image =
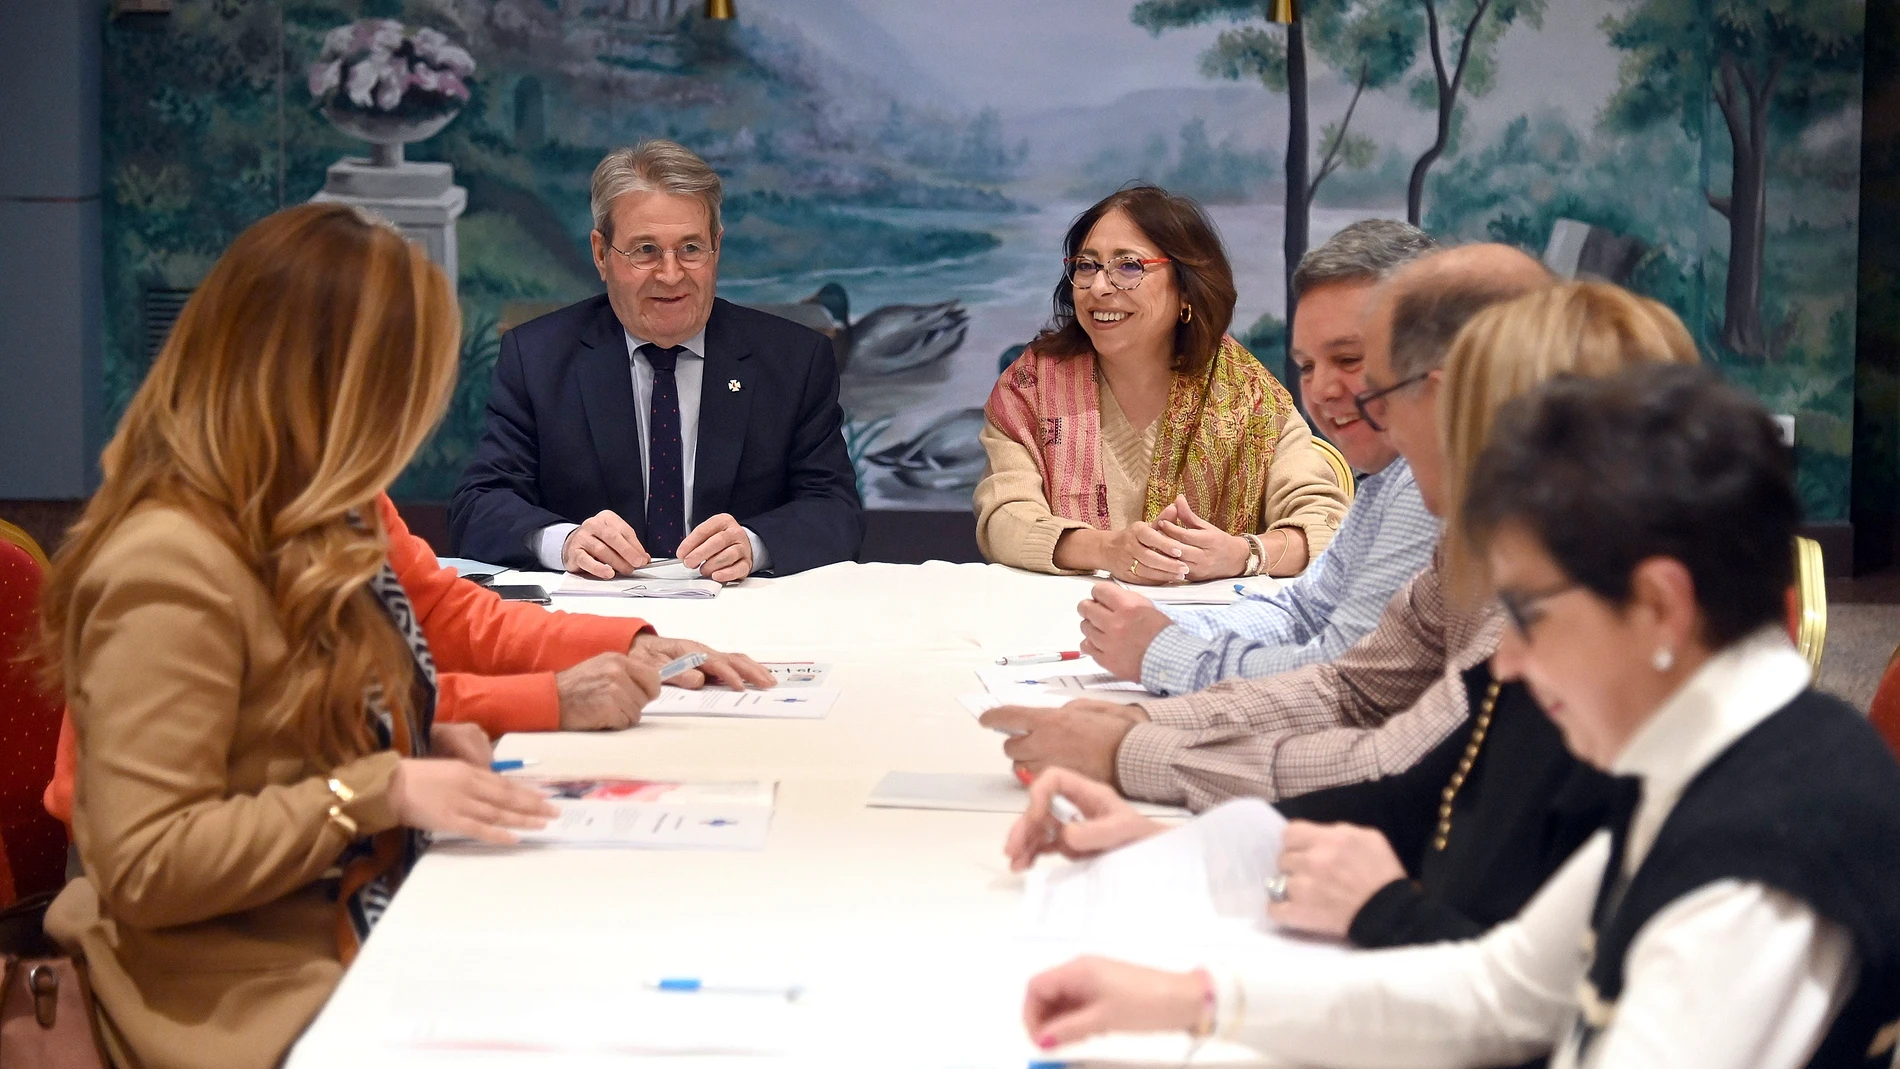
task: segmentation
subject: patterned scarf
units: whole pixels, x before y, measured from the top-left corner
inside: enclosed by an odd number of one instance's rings
[[[381,918],[395,892],[420,855],[425,844],[423,833],[399,826],[352,842],[341,856],[340,904],[337,931],[340,958],[345,965],[351,963],[370,931]],[[435,705],[437,681],[435,663],[408,596],[392,567],[386,561],[368,586],[408,646],[416,663],[414,691],[407,716],[394,717],[379,687],[372,684],[365,694],[366,713],[379,750],[394,749],[408,758],[426,756]]]
[[[1144,498],[1143,519],[1151,521],[1182,493],[1196,513],[1229,533],[1257,532],[1263,526],[1261,510],[1269,472],[1282,428],[1299,417],[1289,392],[1234,338],[1225,335],[1212,363],[1200,376],[1173,375]],[[1110,528],[1106,483],[1103,475],[1099,386],[1092,352],[1068,358],[1043,357],[1030,348],[1000,376],[984,409],[990,421],[1037,456],[1052,513],[1105,530]]]

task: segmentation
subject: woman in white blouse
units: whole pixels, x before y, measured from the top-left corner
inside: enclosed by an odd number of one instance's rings
[[[1266,961],[1236,972],[1164,972],[1084,957],[1033,978],[1026,993],[1025,1024],[1045,1049],[1101,1032],[1180,1029],[1232,1038],[1296,1063],[1345,1066],[1499,1065],[1551,1053],[1554,1066],[1736,1067],[1887,1066],[1900,1028],[1900,766],[1856,711],[1809,688],[1809,671],[1781,628],[1799,508],[1788,454],[1761,408],[1697,367],[1641,366],[1609,379],[1560,379],[1506,407],[1474,474],[1462,518],[1511,626],[1493,664],[1499,677],[1524,679],[1580,758],[1625,778],[1625,805],[1514,919],[1475,941],[1350,954],[1289,973]]]

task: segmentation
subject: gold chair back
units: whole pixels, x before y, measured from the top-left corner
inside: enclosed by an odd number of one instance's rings
[[[1821,545],[1814,540],[1798,536],[1795,540],[1797,605],[1794,635],[1797,648],[1814,671],[1818,672],[1824,650],[1827,626],[1827,599]]]
[[[14,544],[25,550],[29,556],[35,560],[43,572],[50,569],[50,561],[35,539],[24,530],[6,521],[0,521],[0,541]]]
[[[1349,504],[1354,497],[1356,488],[1355,478],[1349,463],[1337,447],[1322,438],[1315,436],[1313,442],[1326,458],[1334,471],[1336,481],[1343,491]]]

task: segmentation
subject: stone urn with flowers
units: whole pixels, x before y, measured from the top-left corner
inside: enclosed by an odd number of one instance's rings
[[[309,90],[327,119],[341,131],[372,144],[372,163],[393,167],[403,163],[403,144],[430,138],[452,121],[470,97],[467,80],[475,70],[474,58],[439,31],[427,28],[409,31],[398,21],[387,19],[365,19],[337,28],[326,35],[318,61],[308,71]]]
[[[405,161],[403,145],[433,137],[455,118],[470,96],[468,81],[477,66],[470,53],[430,27],[412,30],[392,19],[364,19],[336,28],[326,35],[318,59],[308,70],[308,88],[320,112],[338,129],[371,145],[370,157],[346,157],[328,167],[325,186],[312,200],[350,203],[389,218],[406,236],[424,246],[453,282],[458,267],[455,221],[466,207],[466,190],[454,184],[451,164]]]

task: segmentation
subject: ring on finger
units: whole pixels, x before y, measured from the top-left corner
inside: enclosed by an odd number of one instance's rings
[[[1141,564],[1138,559],[1131,560],[1130,570],[1131,576],[1139,577]]]
[[[1286,902],[1289,896],[1287,876],[1283,873],[1269,878],[1265,884],[1265,891],[1268,901],[1277,904]]]

